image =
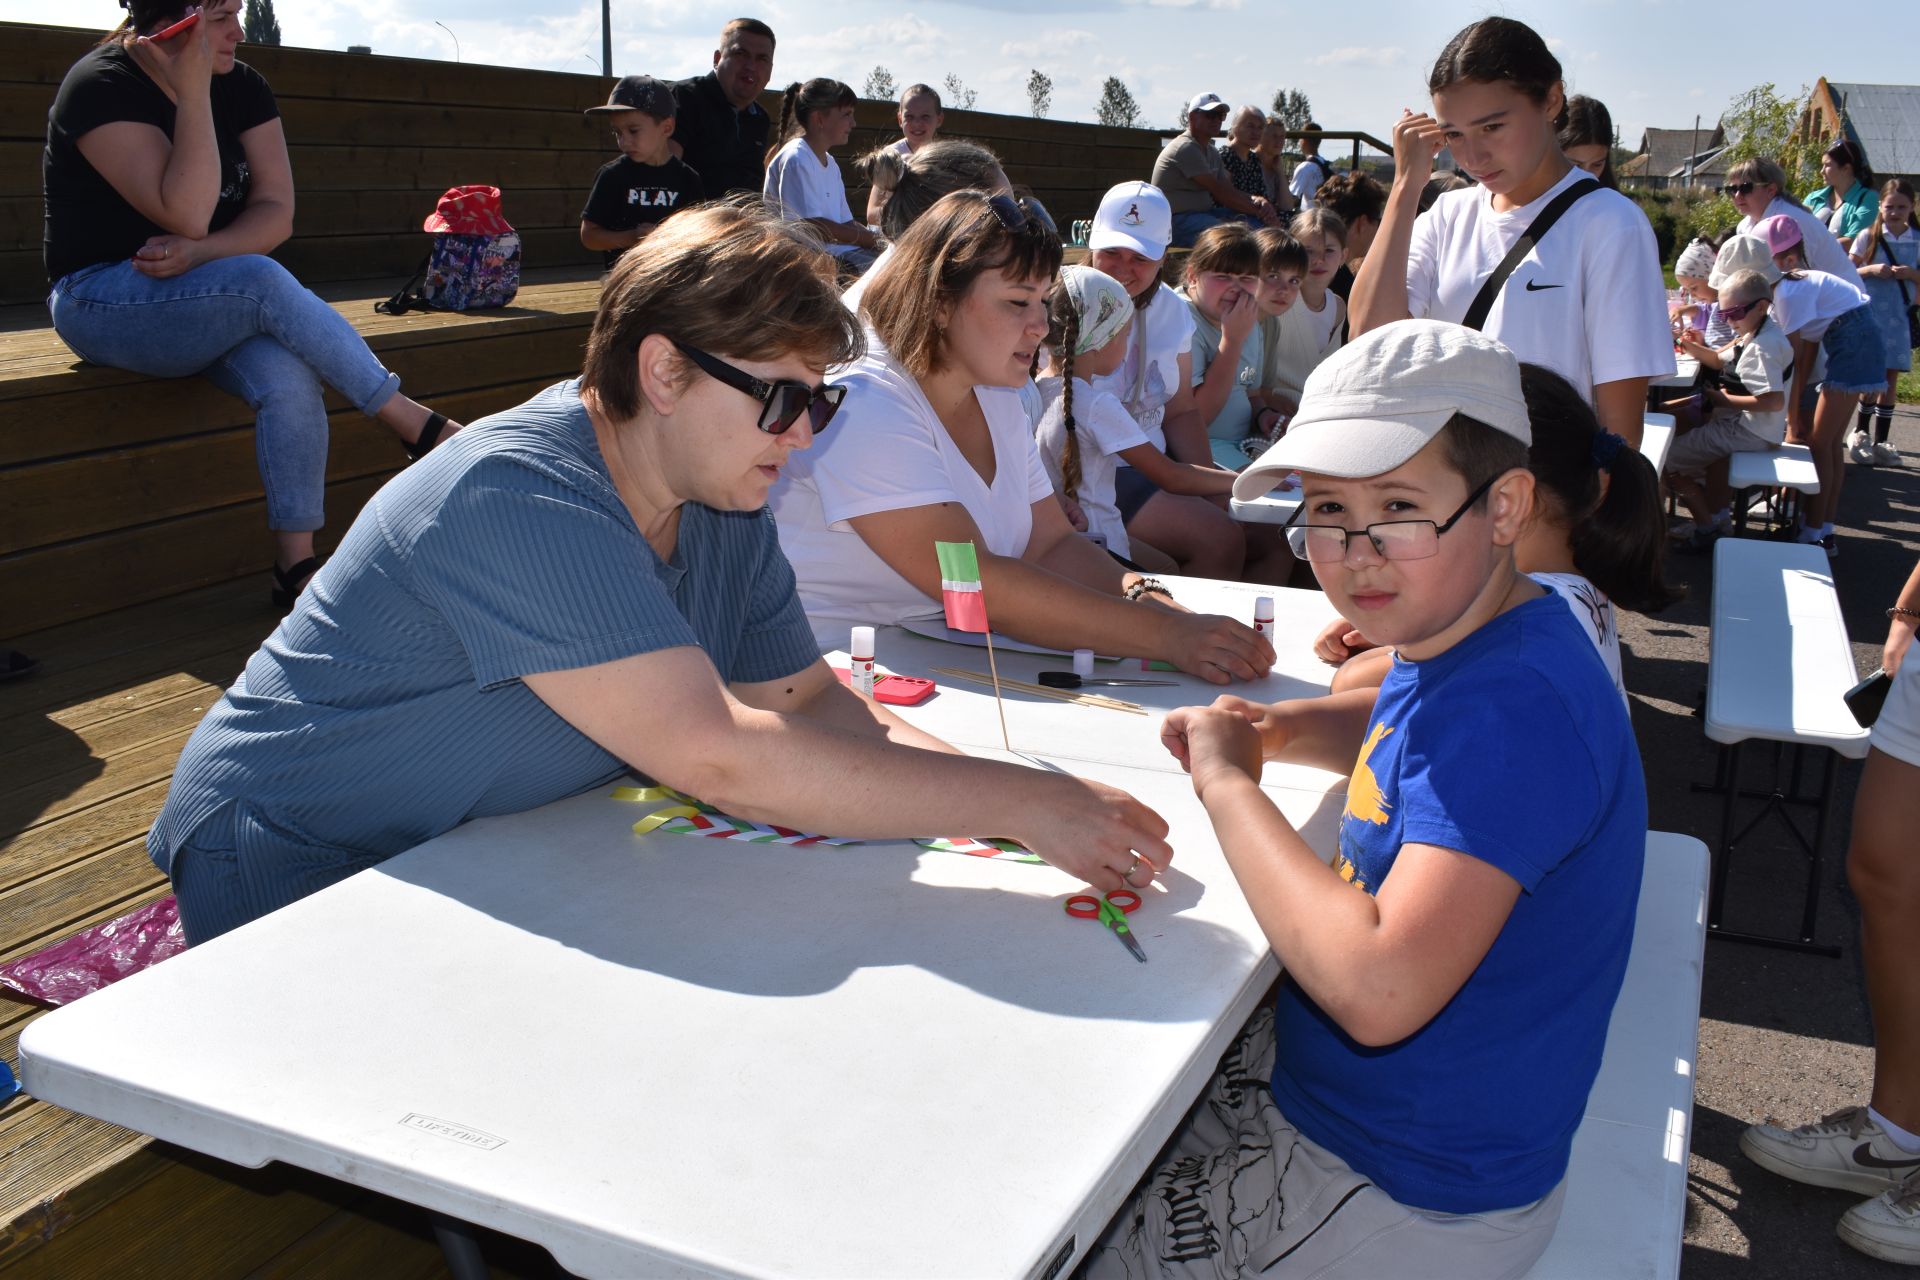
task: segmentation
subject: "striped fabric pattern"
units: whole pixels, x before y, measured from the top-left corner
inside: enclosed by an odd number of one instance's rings
[[[961,543],[935,542],[942,579],[942,601],[947,625],[956,630],[983,633],[989,630],[975,544],[971,542]]]

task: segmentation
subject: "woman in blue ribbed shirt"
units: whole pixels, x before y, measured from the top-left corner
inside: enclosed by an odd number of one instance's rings
[[[806,237],[762,212],[717,205],[677,216],[624,257],[606,285],[581,375],[466,429],[378,492],[304,595],[189,740],[147,846],[175,886],[189,942],[201,942],[477,817],[529,809],[639,772],[742,817],[866,839],[965,829],[1009,836],[1103,889],[1146,884],[1167,857],[1164,821],[1122,792],[1062,775],[966,758],[842,687],[819,655],[764,503],[788,458],[830,422],[841,392],[820,385],[824,369],[861,353],[861,331],[833,288],[831,264]]]

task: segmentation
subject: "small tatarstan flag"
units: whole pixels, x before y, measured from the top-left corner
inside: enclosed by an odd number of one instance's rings
[[[980,633],[989,631],[976,551],[973,542],[957,543],[935,542],[941,574],[945,622],[951,629]]]

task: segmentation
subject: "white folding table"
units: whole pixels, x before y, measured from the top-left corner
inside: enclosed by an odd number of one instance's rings
[[[1691,386],[1697,377],[1700,369],[1700,362],[1692,356],[1675,355],[1676,370],[1675,374],[1649,379],[1649,388],[1682,388]]]
[[[1073,771],[1128,789],[1169,818],[1179,856],[1132,921],[1150,962],[1138,964],[1105,928],[1063,914],[1063,897],[1084,887],[1056,869],[876,842],[839,848],[768,846],[629,830],[644,808],[594,792],[520,815],[479,820],[34,1022],[20,1042],[24,1080],[34,1095],[245,1166],[283,1161],[537,1242],[582,1276],[1049,1276],[1083,1255],[1173,1129],[1278,971],[1184,776],[1075,762]],[[1275,789],[1272,794],[1319,848],[1329,848],[1341,797]]]

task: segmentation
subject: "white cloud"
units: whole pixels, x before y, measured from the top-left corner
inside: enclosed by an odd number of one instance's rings
[[[1042,32],[1033,40],[1002,42],[999,51],[1002,57],[1023,59],[1042,59],[1051,58],[1098,46],[1100,39],[1094,32],[1082,29],[1053,29]]]
[[[1382,68],[1398,64],[1405,57],[1405,50],[1397,46],[1347,46],[1330,50],[1311,59],[1312,64],[1322,66],[1339,66],[1346,65]]]

